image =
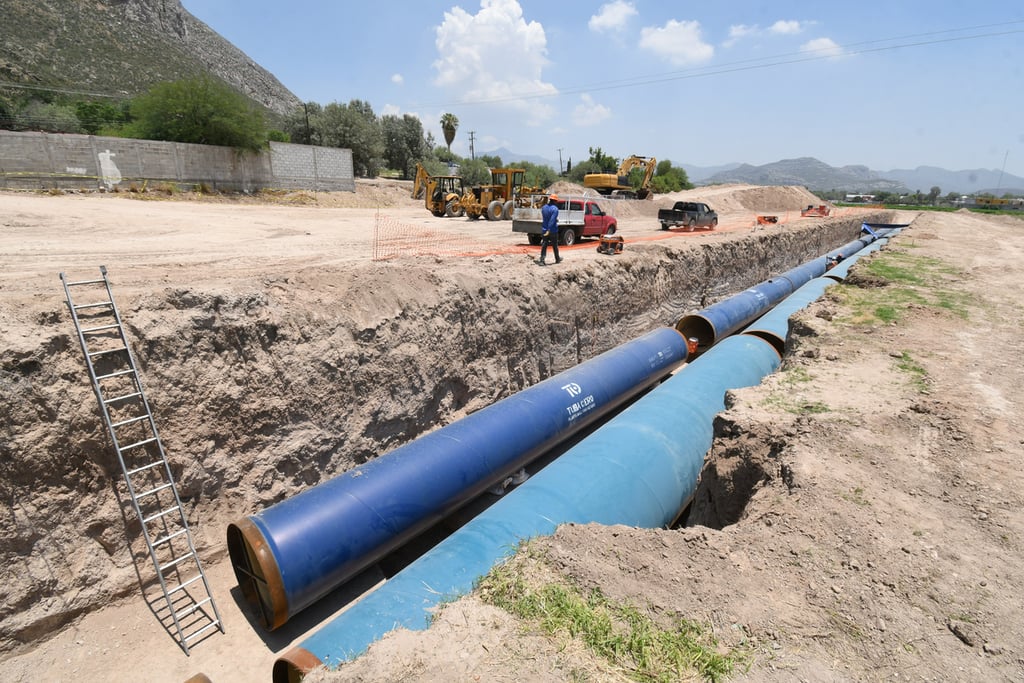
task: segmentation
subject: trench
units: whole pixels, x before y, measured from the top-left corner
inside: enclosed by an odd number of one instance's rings
[[[119,301],[174,474],[204,561],[223,556],[226,524],[287,497],[631,339],[849,241],[859,232],[860,216],[759,233],[697,246],[640,245],[614,258],[545,271],[544,277],[505,277],[502,263],[461,262],[438,265],[410,260],[387,265],[367,264],[349,272],[301,271],[285,281],[253,279],[220,292],[212,287],[159,286]],[[0,651],[16,651],[54,632],[79,615],[139,590],[131,525],[126,526],[114,494],[121,476],[106,439],[63,302],[55,295],[52,308],[34,321],[37,341],[32,350],[0,351],[0,403],[11,418],[0,464],[0,552],[10,560],[0,567],[6,598],[0,608]],[[402,288],[396,288],[392,268],[402,268]]]

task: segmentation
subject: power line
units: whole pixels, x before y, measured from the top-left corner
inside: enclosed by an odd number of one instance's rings
[[[565,88],[554,93],[547,91],[495,97],[466,99],[453,102],[427,103],[419,106],[432,107],[467,106],[546,98],[597,91],[638,87],[676,81],[770,68],[780,66],[908,48],[1024,33],[1024,28],[900,43],[870,48],[852,49],[857,47],[880,43],[946,34],[961,31],[1024,24],[1024,20],[1015,20],[1001,23],[907,35],[869,41],[862,41],[846,45],[727,63],[713,67],[703,67],[610,81],[603,81]]]
[[[83,95],[116,99],[129,99],[129,95],[125,93],[115,95],[107,93],[101,93],[45,86],[30,85],[5,81],[0,81],[0,88],[11,88],[68,94]]]

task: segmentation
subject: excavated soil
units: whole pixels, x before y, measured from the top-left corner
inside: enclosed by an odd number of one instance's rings
[[[0,456],[0,587],[0,650],[10,680],[138,680],[138,652],[146,652],[147,680],[180,681],[201,670],[215,681],[267,680],[274,657],[344,603],[317,607],[274,635],[261,633],[243,607],[224,555],[225,525],[640,334],[854,239],[864,214],[800,220],[799,208],[820,201],[801,188],[715,187],[614,206],[628,249],[617,257],[598,255],[591,241],[563,251],[564,264],[543,268],[507,223],[434,218],[407,196],[408,184],[360,183],[356,194],[262,196],[258,198],[1,195],[0,396],[6,421]],[[524,572],[555,571],[669,620],[680,615],[708,624],[724,645],[748,648],[749,666],[736,677],[757,680],[1015,680],[1024,675],[1022,659],[1021,451],[1019,270],[1022,222],[1009,218],[957,214],[892,216],[873,213],[873,219],[915,221],[891,246],[948,264],[951,279],[970,297],[968,317],[920,306],[895,325],[872,327],[833,323],[843,304],[830,296],[800,316],[783,369],[757,387],[736,392],[716,424],[716,438],[687,527],[667,530],[568,525],[539,543],[548,561]],[[119,471],[102,426],[57,275],[92,276],[105,264],[227,628],[183,655],[141,600],[137,529],[118,504]],[[524,631],[515,619],[470,597],[449,605],[425,633],[395,632],[333,677],[339,680],[624,680],[625,674],[583,650]],[[655,211],[679,198],[707,201],[722,215],[719,231],[659,231]],[[923,368],[924,389],[897,366],[905,353]],[[778,226],[753,227],[756,213],[782,217]],[[828,410],[792,411],[792,401]]]

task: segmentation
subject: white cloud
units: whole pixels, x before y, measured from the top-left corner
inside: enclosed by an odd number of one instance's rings
[[[653,52],[677,66],[684,66],[702,63],[712,59],[714,52],[714,47],[702,41],[700,24],[696,21],[682,21],[670,20],[662,27],[647,27],[641,30],[640,46]]]
[[[572,116],[572,121],[575,126],[593,126],[607,119],[611,116],[611,110],[606,106],[596,103],[589,94],[582,94],[580,97],[580,102],[574,109]]]
[[[741,24],[739,25],[732,25],[729,29],[729,38],[723,42],[723,47],[730,47],[741,39],[758,33],[760,29],[757,25],[750,26]]]
[[[768,29],[770,33],[784,35],[793,35],[801,33],[803,30],[803,26],[801,22],[794,20],[778,20]]]
[[[391,76],[391,82],[398,85],[402,85],[404,83],[404,79],[402,75],[398,73],[396,73]]]
[[[444,14],[444,22],[436,28],[436,46],[440,57],[432,64],[437,72],[436,85],[455,90],[460,98],[469,101],[493,101],[500,106],[516,108],[527,114],[526,123],[535,125],[552,116],[553,108],[536,97],[557,94],[557,88],[542,80],[542,71],[547,62],[546,35],[541,24],[535,21],[527,22],[517,0],[482,0],[480,10],[475,16],[456,6]]]
[[[399,116],[401,112],[401,108],[397,105],[389,104],[385,104],[382,108],[380,114],[382,116],[388,115]]]
[[[800,47],[801,52],[812,54],[816,56],[826,57],[830,59],[838,59],[846,56],[842,47],[829,38],[818,38],[807,42]]]
[[[623,0],[616,0],[601,6],[597,14],[592,16],[588,23],[589,29],[596,32],[615,31],[624,29],[629,18],[638,14],[634,4]]]

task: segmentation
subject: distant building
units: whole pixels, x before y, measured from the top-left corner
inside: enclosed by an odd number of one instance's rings
[[[845,202],[856,203],[871,203],[875,201],[876,196],[872,194],[845,194]]]

